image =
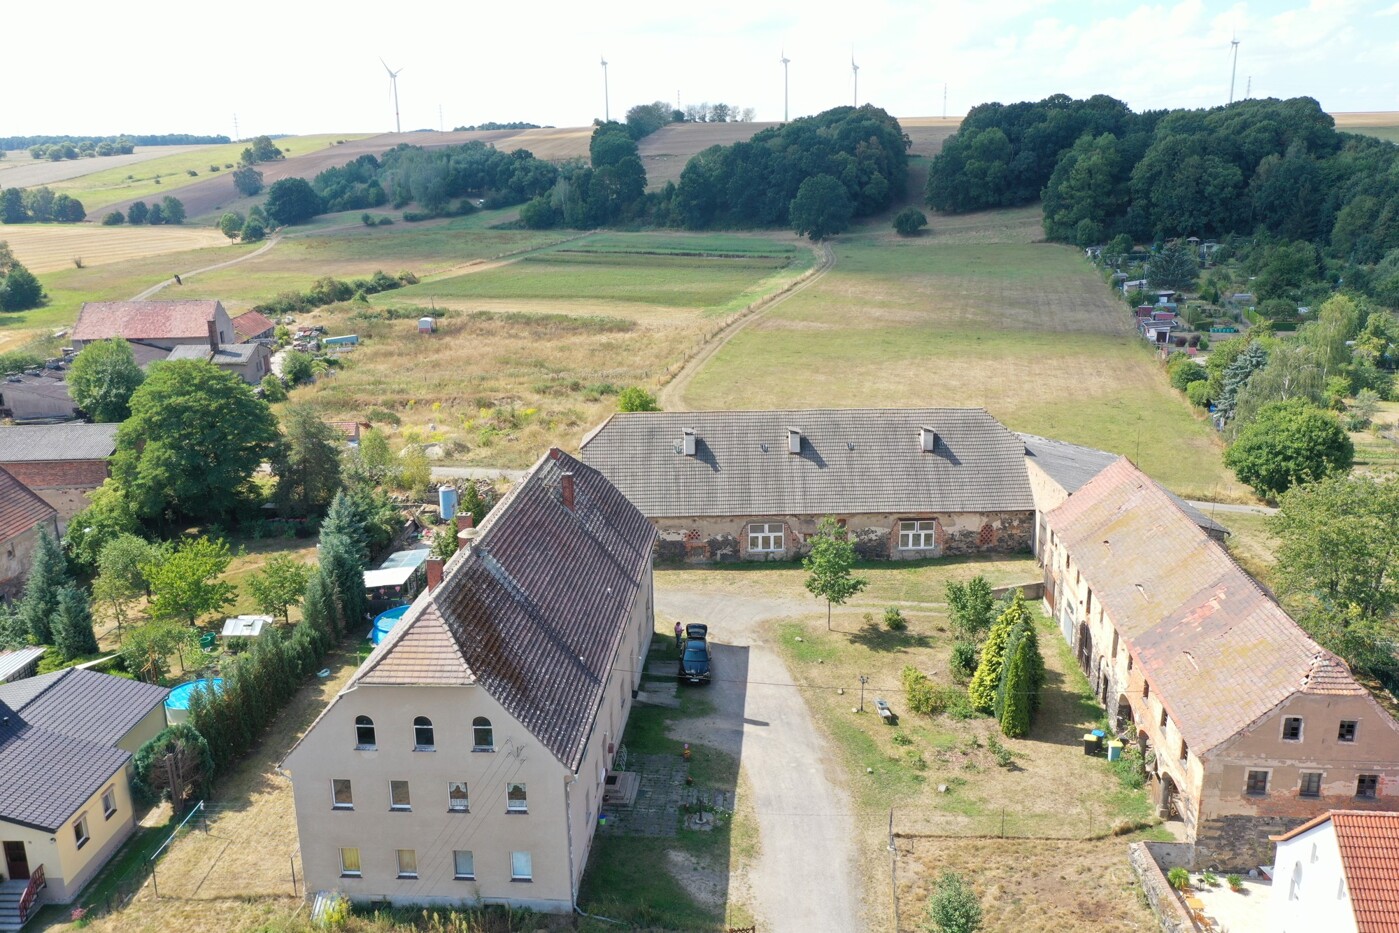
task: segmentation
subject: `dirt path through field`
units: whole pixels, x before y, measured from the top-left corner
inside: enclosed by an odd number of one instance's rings
[[[685,391],[697,373],[713,355],[737,334],[754,321],[761,319],[776,306],[820,280],[835,265],[835,254],[829,243],[822,243],[816,250],[818,257],[817,264],[803,277],[776,293],[755,303],[753,310],[739,316],[721,330],[674,375],[661,389],[658,396],[660,407],[665,410],[685,410]]]
[[[277,245],[282,239],[282,235],[274,235],[261,247],[251,252],[227,261],[179,274],[181,280],[193,277],[202,273],[209,272],[229,267],[250,260],[267,252]],[[160,282],[136,295],[130,300],[137,301],[147,300],[169,285],[174,284],[175,279],[171,278]]]

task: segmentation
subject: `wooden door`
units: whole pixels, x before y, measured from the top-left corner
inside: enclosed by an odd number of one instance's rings
[[[6,873],[10,880],[28,880],[30,876],[26,850],[24,843],[20,841],[4,841],[3,849],[6,866]]]

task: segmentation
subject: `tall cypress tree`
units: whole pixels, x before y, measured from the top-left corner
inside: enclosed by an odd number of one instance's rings
[[[60,591],[72,582],[68,572],[66,559],[53,536],[45,528],[40,534],[19,611],[20,622],[30,639],[37,644],[53,644],[53,622],[58,612]]]
[[[335,623],[332,629],[337,635],[341,635],[364,622],[364,616],[367,610],[367,601],[364,588],[363,563],[350,540],[340,535],[321,535],[321,565],[330,589],[331,601],[335,608]]]
[[[320,537],[323,545],[326,537],[343,536],[352,543],[355,555],[362,564],[367,562],[370,556],[369,545],[369,535],[366,527],[367,517],[357,497],[348,491],[342,489],[335,495],[320,527]]]
[[[97,653],[98,647],[88,601],[82,590],[72,584],[60,588],[58,595],[58,608],[53,618],[52,632],[54,644],[64,661],[74,658]]]
[[[1032,630],[1027,637],[1026,629],[1022,628],[1017,633],[1005,667],[1005,674],[999,696],[1001,708],[999,716],[1001,731],[1008,737],[1022,737],[1028,734],[1035,700],[1034,693],[1034,666],[1033,656],[1038,654]]]

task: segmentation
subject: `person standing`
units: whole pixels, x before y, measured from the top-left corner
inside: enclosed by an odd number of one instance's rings
[[[677,652],[681,649],[682,645],[683,632],[684,630],[681,621],[676,621],[674,628]]]

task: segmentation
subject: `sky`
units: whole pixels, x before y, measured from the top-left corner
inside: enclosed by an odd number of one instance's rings
[[[1328,112],[1399,110],[1399,1],[1383,0],[1134,3],[1129,0],[860,0],[856,3],[708,0],[703,3],[535,0],[531,2],[483,3],[250,0],[238,4],[136,0],[127,2],[7,2],[0,27],[12,37],[0,59],[0,135],[173,133],[232,134],[249,135],[392,131],[394,106],[383,61],[402,72],[397,82],[404,131],[503,121],[577,127],[644,101],[722,102],[755,109],[759,121],[783,118],[782,53],[790,59],[790,116],[811,114],[854,100],[851,59],[859,65],[858,98],[902,117],[943,115],[960,115],[977,103],[1107,93],[1138,109],[1217,106],[1229,98],[1232,37],[1239,40],[1235,98],[1314,96]],[[609,61],[605,96],[601,59]]]

